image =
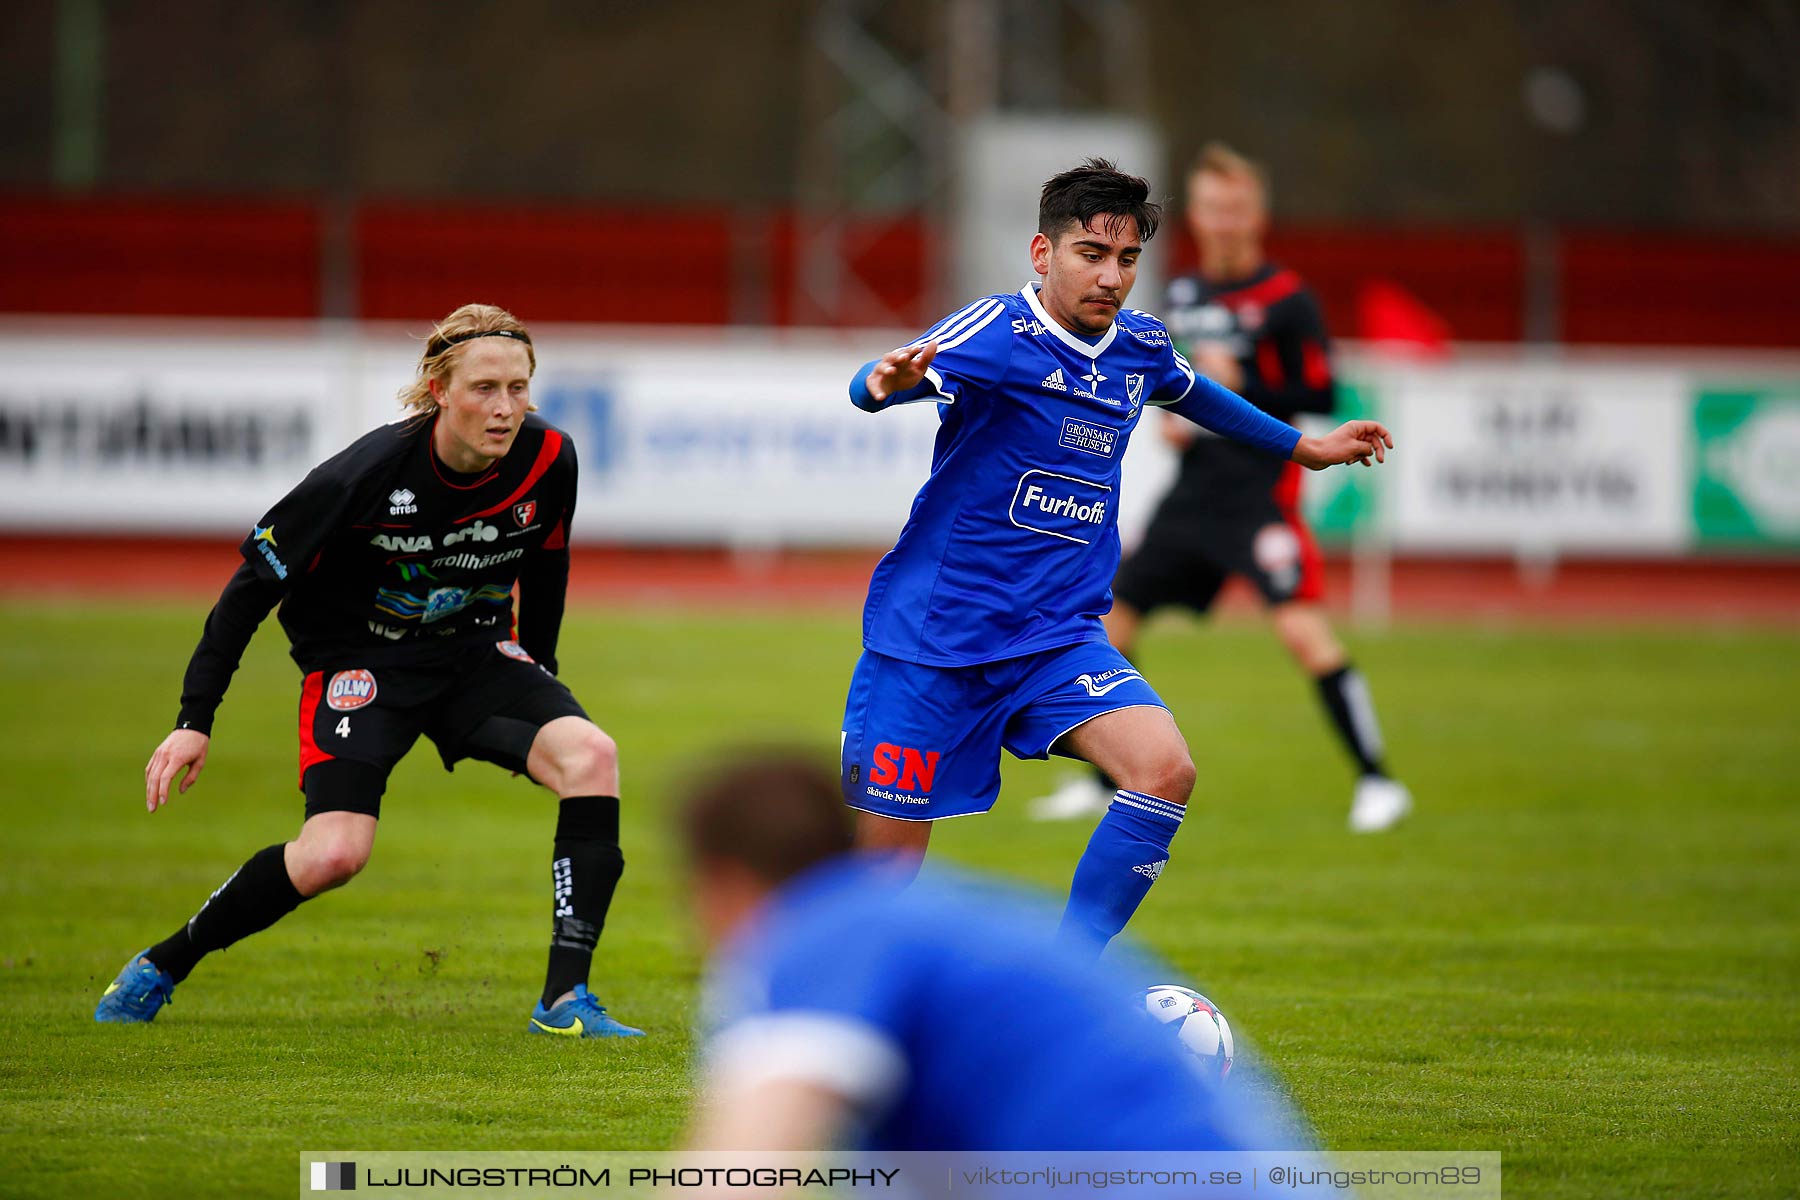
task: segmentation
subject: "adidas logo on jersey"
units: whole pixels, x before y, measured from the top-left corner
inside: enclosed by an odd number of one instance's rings
[[[1061,392],[1068,392],[1068,386],[1062,369],[1058,368],[1042,380],[1040,386],[1044,388]]]
[[[1135,872],[1145,876],[1153,882],[1159,877],[1168,860],[1163,860],[1155,862],[1136,866],[1131,869]]]

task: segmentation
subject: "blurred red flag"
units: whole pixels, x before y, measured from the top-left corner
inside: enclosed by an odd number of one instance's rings
[[[1406,289],[1391,280],[1375,279],[1364,282],[1359,290],[1357,302],[1360,338],[1384,351],[1418,357],[1439,357],[1448,354],[1451,332],[1446,321]]]

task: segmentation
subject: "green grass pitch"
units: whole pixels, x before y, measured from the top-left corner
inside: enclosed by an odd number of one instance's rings
[[[1394,834],[1359,840],[1343,831],[1350,782],[1308,689],[1258,625],[1158,625],[1145,644],[1144,667],[1177,711],[1201,770],[1195,808],[1134,930],[1204,988],[1278,1070],[1333,1149],[1499,1149],[1508,1195],[1793,1195],[1800,1191],[1800,725],[1796,724],[1800,634],[1768,632],[1410,629],[1353,639],[1419,812]],[[619,1015],[653,1034],[640,1044],[567,1043],[523,1034],[543,967],[553,800],[481,763],[446,776],[423,744],[394,776],[373,861],[360,879],[200,968],[153,1027],[96,1027],[91,1006],[126,955],[174,928],[253,850],[293,835],[301,812],[293,781],[296,675],[273,623],[259,636],[228,698],[201,785],[152,818],[142,810],[141,766],[172,720],[181,671],[205,606],[3,605],[7,753],[0,823],[0,1194],[47,1195],[287,1194],[300,1149],[609,1149],[666,1147],[677,1135],[688,1102],[698,967],[680,864],[664,829],[672,785],[701,749],[751,738],[809,739],[829,758],[855,647],[855,616],[574,613],[564,636],[564,678],[623,747],[628,865],[593,984]],[[1052,784],[1059,766],[1010,763],[997,812],[941,829],[938,853],[1054,889],[1064,887],[1087,829],[1027,823],[1021,801]]]

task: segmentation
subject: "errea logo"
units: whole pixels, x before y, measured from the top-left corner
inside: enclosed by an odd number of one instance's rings
[[[418,510],[415,500],[415,495],[410,489],[400,488],[390,493],[390,515],[402,515],[415,514]]]

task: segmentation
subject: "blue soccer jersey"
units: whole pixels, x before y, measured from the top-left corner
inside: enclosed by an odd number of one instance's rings
[[[871,1150],[1235,1150],[1303,1144],[1302,1124],[1265,1088],[1218,1087],[1204,1080],[1175,1038],[1143,1014],[1142,988],[1167,980],[1129,955],[1102,963],[1053,938],[1054,918],[1006,889],[935,872],[905,888],[882,865],[851,857],[815,868],[782,887],[753,922],[728,944],[708,980],[709,1034],[705,1062],[715,1084],[749,1086],[771,1079],[797,1080],[826,1088],[847,1100],[859,1123],[857,1142]]]
[[[1149,314],[1126,308],[1099,338],[1084,338],[1065,329],[1045,311],[1034,282],[1015,294],[988,296],[939,323],[913,345],[935,340],[939,348],[922,384],[877,403],[863,385],[872,363],[861,368],[850,389],[853,403],[872,411],[902,403],[936,402],[941,420],[931,470],[897,542],[874,572],[864,613],[864,646],[883,655],[932,666],[967,666],[1105,638],[1099,619],[1111,606],[1110,586],[1120,557],[1117,517],[1120,469],[1127,442],[1146,405],[1166,407],[1209,429],[1284,459],[1290,456],[1300,433],[1202,376],[1174,349],[1164,324]]]

